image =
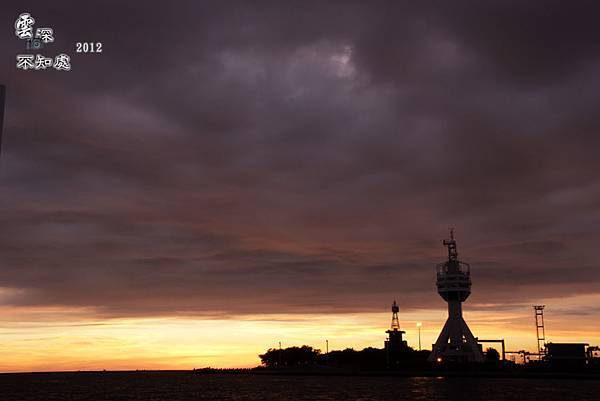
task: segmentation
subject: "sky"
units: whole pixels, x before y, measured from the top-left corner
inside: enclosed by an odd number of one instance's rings
[[[400,322],[412,347],[418,347],[417,322],[423,322],[421,336],[424,349],[434,342],[447,314],[445,302],[435,293],[435,266],[448,255],[441,242],[454,226],[460,259],[471,264],[473,291],[464,306],[465,317],[476,337],[505,338],[509,350],[536,350],[533,304],[545,304],[547,340],[600,343],[600,273],[599,262],[600,222],[600,44],[599,5],[593,1],[250,1],[86,1],[24,1],[0,3],[0,82],[8,87],[0,168],[0,371],[173,368],[255,366],[266,348],[307,344],[324,350],[326,338],[332,349],[382,347],[394,298],[400,306]],[[56,41],[42,51],[47,57],[66,52],[71,57],[72,71],[20,71],[14,57],[27,51],[14,33],[14,21],[24,11],[36,18],[36,27],[53,27]],[[101,54],[76,54],[75,42],[103,42]]]

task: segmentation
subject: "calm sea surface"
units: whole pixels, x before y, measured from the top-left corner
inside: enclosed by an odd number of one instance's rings
[[[589,381],[528,379],[435,378],[351,377],[312,377],[224,375],[199,375],[183,372],[132,372],[128,373],[90,373],[6,374],[0,375],[0,400],[52,401],[57,400],[115,401],[202,400],[283,400],[287,401],[310,400],[325,400],[329,401],[348,400],[458,400],[462,401],[495,400],[588,401],[600,400],[600,381]]]

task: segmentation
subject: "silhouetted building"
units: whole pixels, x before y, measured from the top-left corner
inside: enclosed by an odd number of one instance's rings
[[[586,351],[586,346],[589,344],[583,343],[554,343],[550,342],[546,344],[546,353],[548,362],[555,367],[573,368],[585,366],[587,358]]]
[[[596,346],[589,346],[587,349],[587,356],[588,364],[591,366],[596,367],[600,366],[600,347]]]
[[[388,338],[384,343],[386,354],[387,363],[388,367],[391,367],[399,365],[403,355],[408,349],[407,342],[402,337],[405,331],[400,330],[398,315],[399,309],[395,299],[392,306],[392,320],[390,329],[386,331]]]
[[[483,362],[484,358],[481,347],[467,325],[462,316],[462,303],[467,299],[471,292],[470,265],[458,260],[457,246],[454,237],[453,230],[450,230],[450,239],[442,241],[444,245],[448,247],[448,261],[437,266],[437,287],[439,295],[448,303],[448,318],[434,346],[429,358],[429,362]]]

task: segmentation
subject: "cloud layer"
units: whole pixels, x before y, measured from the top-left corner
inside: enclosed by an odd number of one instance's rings
[[[434,266],[446,256],[440,242],[449,226],[456,227],[461,258],[473,264],[473,304],[529,304],[546,298],[598,293],[597,243],[600,239],[599,118],[600,86],[600,28],[594,19],[598,6],[593,2],[526,4],[522,2],[388,2],[187,2],[133,5],[108,0],[83,8],[69,2],[2,5],[2,25],[11,27],[18,13],[29,10],[41,25],[53,26],[58,41],[47,52],[70,52],[73,71],[16,71],[13,60],[24,44],[10,35],[1,37],[1,76],[8,88],[5,135],[0,163],[0,287],[7,290],[1,301],[7,305],[91,307],[108,316],[138,316],[186,313],[317,313],[379,310],[395,297],[405,309],[441,307],[434,289]],[[99,55],[75,54],[75,41],[103,41],[105,51]]]

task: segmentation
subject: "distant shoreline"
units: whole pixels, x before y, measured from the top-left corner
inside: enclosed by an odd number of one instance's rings
[[[43,372],[14,372],[0,373],[1,376],[16,375],[98,375],[139,374],[177,374],[208,375],[212,376],[223,375],[280,376],[323,376],[327,377],[336,376],[377,377],[428,377],[451,378],[480,378],[533,379],[600,380],[600,372],[565,372],[521,371],[438,371],[429,370],[419,371],[415,370],[397,371],[364,371],[348,369],[268,369],[260,368],[224,369],[204,368],[191,370],[113,370],[69,371]]]

